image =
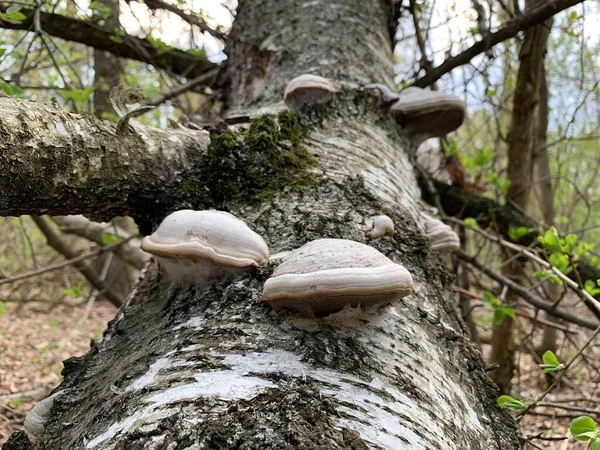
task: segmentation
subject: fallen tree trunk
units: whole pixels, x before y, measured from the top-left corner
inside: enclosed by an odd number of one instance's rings
[[[62,382],[38,449],[186,449],[219,448],[277,449],[282,448],[504,450],[518,448],[515,423],[496,403],[497,392],[487,376],[482,361],[454,307],[450,275],[428,244],[421,227],[420,193],[414,173],[413,154],[396,122],[382,116],[376,101],[356,83],[392,80],[392,63],[385,2],[378,0],[339,0],[333,8],[328,2],[297,2],[290,0],[248,0],[240,2],[228,49],[227,104],[231,111],[277,111],[285,82],[306,71],[330,78],[339,90],[332,104],[304,108],[298,115],[302,130],[289,113],[279,114],[278,121],[262,118],[237,133],[213,129],[207,155],[213,169],[187,181],[188,201],[193,207],[226,209],[244,220],[267,241],[272,254],[293,250],[307,242],[324,237],[348,239],[369,244],[409,270],[416,285],[412,296],[378,309],[348,311],[328,318],[304,317],[287,310],[275,310],[259,301],[263,284],[282,259],[274,258],[266,267],[205,288],[170,284],[163,279],[155,262],[151,262],[138,285],[102,337],[85,357],[66,360]],[[395,238],[367,242],[369,218],[385,212],[395,223]],[[17,438],[5,450],[18,449]],[[268,155],[283,155],[282,163]]]

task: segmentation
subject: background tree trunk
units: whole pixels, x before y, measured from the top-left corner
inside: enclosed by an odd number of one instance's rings
[[[370,216],[383,212],[392,218],[396,227],[395,239],[369,242],[373,246],[411,271],[416,291],[402,301],[375,310],[347,312],[330,318],[307,318],[286,310],[273,310],[259,301],[263,283],[281,260],[273,259],[267,267],[203,289],[171,285],[161,279],[155,262],[150,264],[123,309],[86,356],[65,361],[64,378],[40,449],[219,448],[276,449],[282,448],[503,450],[519,448],[513,420],[496,405],[496,390],[486,374],[480,357],[454,307],[450,276],[437,255],[431,252],[420,226],[419,190],[413,169],[414,153],[393,121],[382,117],[376,102],[358,83],[381,82],[392,84],[391,45],[387,31],[389,5],[382,0],[341,0],[335,3],[270,0],[245,0],[240,2],[227,50],[228,60],[224,76],[230,113],[245,110],[251,114],[278,109],[286,81],[307,71],[331,78],[339,91],[332,105],[304,109],[298,116],[309,135],[303,142],[317,160],[316,183],[297,194],[285,183],[276,195],[264,196],[261,206],[212,198],[212,204],[245,219],[268,243],[272,254],[294,249],[314,239],[329,237],[366,242],[366,225]],[[208,151],[218,156],[219,134],[215,131]],[[269,142],[269,130],[260,127],[261,142]],[[255,139],[252,129],[238,139]]]
[[[520,63],[514,97],[511,124],[508,136],[508,178],[511,183],[507,193],[507,201],[526,213],[532,179],[532,158],[534,141],[535,119],[535,109],[537,105],[541,72],[552,21],[550,20],[526,31],[519,55]],[[498,385],[502,393],[509,393],[514,370],[515,343],[513,337],[515,324],[513,319],[507,317],[501,324],[494,327],[492,333],[492,348],[490,359],[499,365],[498,369],[490,373],[491,377]],[[518,282],[524,273],[524,261],[512,254],[508,254],[502,267],[502,274]],[[507,305],[514,306],[518,300],[518,296],[510,290],[504,300]],[[528,12],[542,1],[539,0],[528,0],[526,4]]]

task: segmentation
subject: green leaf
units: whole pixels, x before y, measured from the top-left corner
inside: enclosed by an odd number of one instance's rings
[[[600,294],[600,288],[597,286],[600,286],[600,283],[599,283],[589,279],[585,281],[584,286],[585,291],[589,293],[590,295],[595,296],[599,294]]]
[[[102,237],[102,243],[104,246],[108,245],[122,241],[122,238],[111,234],[103,234]]]
[[[543,355],[542,359],[545,364],[557,365],[557,366],[561,364],[556,354],[549,350],[547,350]]]
[[[512,225],[514,224],[509,224],[509,231],[508,229],[509,238],[514,241],[518,241],[522,237],[526,236],[529,230],[527,227],[518,226]]]
[[[560,240],[557,231],[555,227],[551,227],[544,235],[538,238],[539,242],[543,244],[546,249],[551,252],[555,252],[561,250],[560,244]]]
[[[477,227],[478,225],[477,221],[473,218],[469,217],[470,218],[465,218],[464,221],[465,227],[468,228],[472,229]]]
[[[494,308],[502,305],[502,302],[494,296],[491,292],[487,291],[483,291],[482,294],[482,303],[486,305]]]
[[[514,319],[515,315],[514,308],[510,307],[503,306],[499,306],[494,309],[493,324],[497,326],[504,322],[508,318]]]
[[[594,421],[591,417],[587,416],[580,416],[573,420],[571,424],[570,429],[571,434],[576,440],[583,441],[588,441],[595,438],[597,436],[596,425]]]
[[[63,290],[63,293],[68,296],[73,297],[80,297],[83,293],[85,285],[85,281],[84,280],[80,280],[76,286],[66,289]]]
[[[594,438],[590,440],[589,449],[592,450],[600,450],[600,439],[596,438]]]
[[[59,92],[62,97],[67,100],[72,100],[75,104],[76,109],[78,112],[82,111],[84,104],[90,99],[92,94],[95,89],[94,85],[84,89],[79,89],[73,88],[60,90]]]
[[[523,402],[519,401],[508,395],[501,395],[497,400],[498,405],[502,408],[515,412],[519,413],[525,411],[527,407]]]
[[[562,285],[564,283],[563,282],[558,275],[551,270],[549,269],[545,269],[547,270],[539,270],[534,272],[533,274],[534,278],[549,280],[554,283]]]

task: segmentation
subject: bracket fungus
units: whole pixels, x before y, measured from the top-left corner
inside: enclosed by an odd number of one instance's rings
[[[398,101],[400,97],[397,93],[392,91],[389,87],[383,84],[374,83],[365,86],[365,89],[369,91],[374,93],[377,97],[380,103],[385,109],[389,109],[392,105]]]
[[[269,250],[263,238],[252,230],[241,220],[227,212],[212,210],[199,211],[189,210],[181,210],[168,215],[153,234],[144,238],[141,246],[143,250],[154,255],[170,280],[203,285],[207,285],[242,271],[265,264],[269,258]]]
[[[371,230],[367,234],[369,238],[374,240],[382,238],[385,236],[393,237],[395,232],[393,222],[389,216],[385,215],[377,215],[372,218],[373,225]]]
[[[451,252],[460,249],[460,239],[450,226],[440,221],[440,220],[431,218],[425,222],[425,231],[430,243],[430,248],[435,251],[446,252]]]
[[[403,90],[398,101],[391,106],[390,112],[396,121],[403,126],[413,142],[417,145],[430,138],[441,136],[455,130],[462,124],[465,114],[465,104],[460,98],[454,95],[437,91],[427,90],[416,87],[410,87]]]
[[[262,300],[272,305],[293,308],[305,314],[327,315],[341,311],[348,305],[354,307],[361,306],[366,307],[377,304],[385,304],[404,297],[412,292],[413,288],[412,276],[403,266],[395,263],[374,248],[357,242],[341,239],[320,239],[311,242],[292,252],[286,260],[281,263],[264,285]]]
[[[303,74],[291,80],[287,85],[284,92],[284,101],[290,110],[296,111],[306,104],[322,104],[333,100],[336,91],[332,84],[325,78],[315,75],[307,74]]]
[[[32,408],[26,416],[24,422],[24,430],[31,444],[35,446],[41,441],[45,432],[45,425],[51,416],[51,410],[54,404],[55,398],[59,395],[63,393],[63,391],[59,391],[40,401]]]

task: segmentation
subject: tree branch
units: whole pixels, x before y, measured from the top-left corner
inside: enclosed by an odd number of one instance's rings
[[[499,283],[506,286],[521,297],[528,303],[537,308],[550,313],[554,316],[559,317],[574,324],[590,329],[594,330],[599,326],[598,322],[591,321],[574,315],[566,311],[554,307],[552,303],[546,301],[531,293],[525,288],[506,277],[490,269],[482,264],[478,261],[461,250],[453,252],[456,257],[481,271],[494,280]]]
[[[218,67],[218,65],[209,61],[205,58],[199,58],[177,49],[171,49],[164,52],[154,47],[148,40],[139,38],[126,34],[124,36],[118,35],[113,31],[93,23],[52,13],[40,12],[39,19],[41,29],[51,36],[83,44],[101,50],[109,52],[116,56],[148,63],[160,69],[166,70],[182,76],[194,78],[199,76]],[[11,23],[7,21],[0,21],[0,28],[19,30],[28,30],[33,26],[35,9],[21,9],[21,12],[28,17],[20,23]],[[10,4],[0,5],[0,12],[5,13]]]
[[[218,40],[225,41],[226,37],[225,33],[214,29],[207,25],[205,21],[201,19],[195,14],[186,13],[174,5],[166,3],[160,0],[143,0],[144,3],[152,10],[160,9],[168,11],[176,15],[189,24],[196,26],[203,32],[207,32]]]
[[[517,35],[518,33],[543,22],[558,13],[570,7],[583,2],[585,0],[547,0],[540,6],[529,13],[518,16],[510,20],[502,27],[496,31],[487,35],[487,36],[459,54],[448,58],[440,65],[414,82],[413,86],[425,87],[430,85],[457,67],[467,64],[475,57],[502,42]]]
[[[63,256],[68,260],[72,260],[81,255],[71,249],[69,245],[62,239],[60,235],[53,230],[48,220],[44,217],[31,216],[33,220],[46,238],[48,245]],[[111,287],[107,285],[101,277],[97,274],[95,270],[85,264],[81,261],[72,264],[90,283],[93,287],[100,291],[101,295],[111,302],[115,307],[121,307],[123,300]]]
[[[161,130],[143,126],[133,121],[123,135],[117,135],[114,124],[86,115],[70,114],[56,109],[49,105],[7,97],[0,97],[0,187],[0,215],[15,216],[26,214],[41,215],[85,214],[95,220],[110,219],[117,215],[128,215],[135,218],[143,232],[148,230],[147,226],[157,217],[161,217],[181,194],[182,185],[202,156],[209,143],[209,132],[188,129]]]
[[[491,224],[503,236],[507,237],[510,225],[526,227],[530,230],[528,234],[520,239],[519,243],[526,245],[537,242],[537,236],[539,235],[540,223],[509,205],[501,205],[493,200],[476,195],[456,186],[446,184],[440,181],[430,178],[436,192],[431,192],[425,179],[425,175],[421,174],[419,182],[421,187],[423,199],[432,205],[435,200],[435,196],[438,195],[447,215],[456,216],[460,218],[471,217],[476,218],[479,224],[485,227]],[[595,280],[600,278],[600,270],[591,266],[584,261],[579,261],[578,272],[583,281],[590,279]]]

